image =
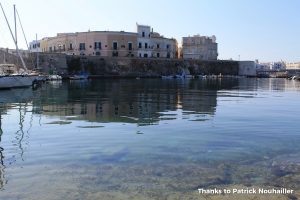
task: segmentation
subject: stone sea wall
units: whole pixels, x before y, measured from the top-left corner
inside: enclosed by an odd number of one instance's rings
[[[38,68],[43,72],[49,74],[76,74],[80,72],[86,72],[90,75],[98,76],[135,77],[137,76],[142,77],[155,77],[165,75],[173,75],[185,73],[195,75],[203,74],[208,75],[219,75],[220,73],[223,75],[239,75],[239,62],[235,61],[224,61],[220,60],[216,61],[187,60],[179,59],[128,58],[112,58],[89,56],[91,57],[70,56],[58,53],[39,53],[39,64]],[[19,66],[21,66],[21,62],[18,56],[1,51],[0,52],[0,63],[2,63],[5,56],[5,58],[7,63],[14,63]],[[26,56],[23,56],[28,68],[32,69],[36,68],[36,60],[37,58],[36,53],[32,53]]]
[[[68,69],[69,73],[76,73],[80,71],[85,71],[92,75],[97,75],[128,76],[153,77],[157,76],[166,75],[172,75],[181,74],[182,72],[189,73],[193,75],[203,74],[210,75],[214,74],[215,75],[221,74],[226,75],[238,75],[239,69],[239,63],[235,61],[208,61],[192,60],[170,59],[155,59],[147,58],[149,59],[137,58],[111,58],[89,57],[67,56],[67,61]]]
[[[5,63],[10,64],[15,64],[16,66],[20,66],[21,68],[22,64],[21,59],[20,60],[19,56],[9,53],[6,49],[1,49],[0,52],[0,62],[1,64]],[[25,62],[29,69],[31,66],[31,59],[29,57],[22,55],[23,58]]]

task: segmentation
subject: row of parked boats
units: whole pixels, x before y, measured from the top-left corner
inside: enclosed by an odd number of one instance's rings
[[[56,81],[61,80],[64,78],[62,76],[58,75],[46,75],[33,71],[29,70],[25,70],[21,68],[19,70],[16,65],[12,64],[0,64],[0,89],[6,89],[22,87],[28,87],[33,86],[38,83],[44,81]],[[74,75],[69,76],[67,77],[71,80],[80,80],[87,79],[88,75],[83,74],[81,75]]]
[[[58,75],[44,75],[35,71],[29,70],[28,69],[25,62],[24,61],[20,52],[19,51],[17,40],[16,41],[17,35],[17,30],[16,18],[15,18],[14,22],[15,32],[15,36],[8,21],[3,7],[0,1],[0,4],[1,10],[6,20],[7,25],[9,29],[14,43],[16,48],[16,52],[20,59],[22,64],[21,66],[17,66],[14,64],[10,63],[6,63],[5,54],[6,53],[3,53],[4,57],[4,61],[3,64],[0,64],[0,89],[7,89],[21,87],[27,87],[34,86],[36,83],[49,80],[49,81],[62,80],[63,78],[62,76]],[[85,74],[82,74],[78,75],[74,75],[69,77],[70,79],[75,80],[87,79],[89,77]],[[16,8],[14,4],[14,15],[16,16]],[[37,62],[37,67],[38,65],[38,60]],[[25,35],[24,36],[26,39]]]
[[[300,82],[300,76],[293,76],[288,79],[292,80],[299,80]]]
[[[210,78],[208,79],[222,78],[223,76],[222,74],[216,75],[194,75],[186,74],[183,74],[179,75],[175,75],[161,76],[162,79],[192,79],[196,78],[199,79],[203,79]]]

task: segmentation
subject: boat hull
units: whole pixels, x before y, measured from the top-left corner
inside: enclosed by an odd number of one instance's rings
[[[29,87],[33,85],[34,81],[36,81],[37,77],[38,76],[21,75],[18,75],[14,76],[0,76],[0,89],[18,88],[19,87]]]

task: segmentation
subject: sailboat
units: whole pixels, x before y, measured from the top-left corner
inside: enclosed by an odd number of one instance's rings
[[[16,9],[14,4],[14,13],[15,31],[15,35],[14,35],[10,26],[4,10],[1,3],[0,4],[1,8],[6,21],[11,34],[11,35],[16,47],[16,51],[22,63],[23,70],[19,69],[18,68],[15,64],[8,64],[4,62],[4,64],[0,64],[0,89],[7,89],[19,87],[28,87],[33,85],[38,79],[38,75],[29,73],[25,63],[19,51],[17,42],[16,15]]]

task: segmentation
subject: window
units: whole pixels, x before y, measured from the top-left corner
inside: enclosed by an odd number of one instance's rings
[[[95,42],[94,45],[94,49],[101,49],[101,42]]]
[[[160,56],[160,53],[157,53],[157,58],[161,57]]]
[[[117,50],[118,48],[118,43],[117,42],[113,42],[113,50]]]
[[[118,52],[116,51],[117,52],[112,52],[112,57],[118,57]]]
[[[161,48],[160,47],[159,43],[158,45],[157,43],[157,49]]]
[[[169,43],[166,47],[168,50],[170,47]]]
[[[147,58],[148,56],[148,54],[144,54],[144,57]]]
[[[54,45],[54,52],[56,52],[56,47]]]
[[[101,55],[100,52],[96,52],[96,56],[100,56]]]
[[[142,44],[143,43],[139,42],[139,48],[142,48]]]
[[[85,50],[85,43],[80,43],[79,46],[79,50]]]
[[[139,53],[139,57],[142,57],[141,53]]]
[[[128,50],[132,50],[132,43],[130,41],[128,44]]]
[[[52,52],[52,47],[49,47],[49,51]]]
[[[148,47],[148,43],[145,43],[145,49],[149,48]]]
[[[65,43],[63,46],[63,51],[65,51]]]
[[[142,37],[145,37],[145,32],[142,32]]]
[[[69,50],[72,50],[73,49],[72,44],[71,42],[69,45]]]

